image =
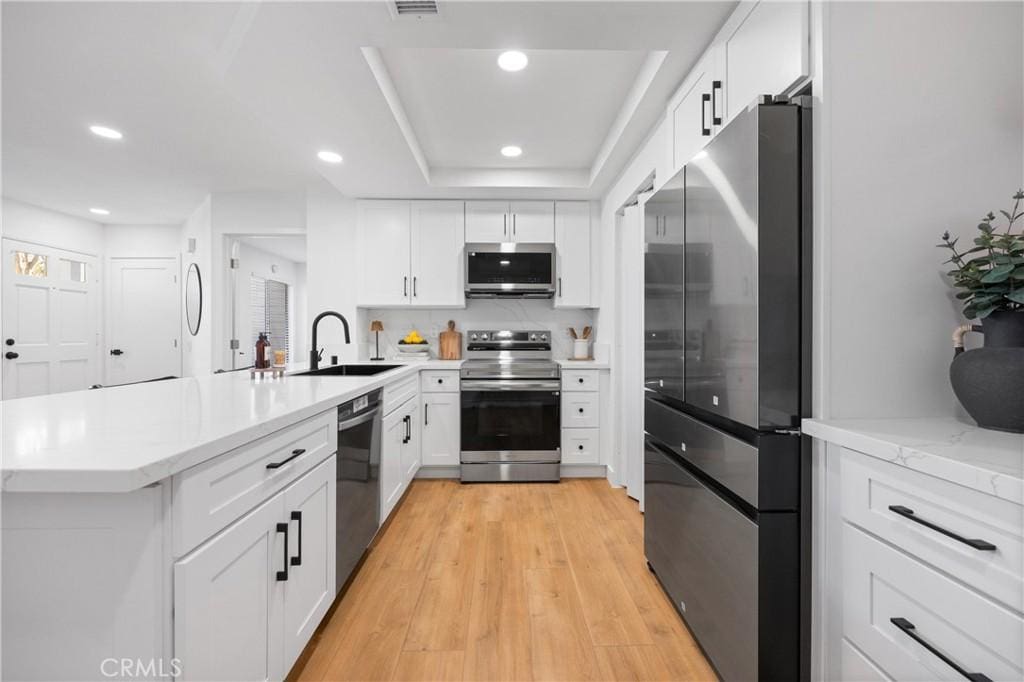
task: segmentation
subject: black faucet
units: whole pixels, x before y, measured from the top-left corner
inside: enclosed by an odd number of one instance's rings
[[[320,357],[320,351],[318,351],[317,336],[318,325],[323,318],[328,317],[336,317],[341,321],[344,327],[345,343],[350,345],[350,335],[348,322],[344,316],[335,311],[325,311],[316,316],[312,324],[312,348],[310,352],[310,370],[317,370],[319,365]]]

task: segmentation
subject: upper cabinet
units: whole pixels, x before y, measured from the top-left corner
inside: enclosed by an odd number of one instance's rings
[[[554,203],[554,237],[556,248],[556,291],[553,303],[555,308],[584,308],[592,306],[592,281],[591,219],[589,202],[576,201]]]
[[[555,203],[550,201],[516,201],[512,202],[492,201],[466,201],[465,206],[465,241],[469,243],[489,243],[518,242],[551,243],[555,241]]]
[[[716,131],[716,122],[721,123],[721,109],[715,106],[721,106],[721,78],[719,72],[719,55],[721,51],[714,46],[704,55],[690,74],[669,106],[669,117],[672,127],[672,151],[673,167],[678,169],[691,159],[711,138]]]
[[[365,200],[359,202],[358,213],[359,269],[358,305],[368,307],[418,306],[427,307],[465,307],[462,261],[465,229],[464,204],[460,201]]]

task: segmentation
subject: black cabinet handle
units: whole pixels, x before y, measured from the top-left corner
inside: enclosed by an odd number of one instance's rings
[[[408,443],[411,439],[411,416],[407,415],[403,418],[406,428],[406,433],[403,439],[403,444]]]
[[[718,99],[715,95],[716,92],[721,92],[722,88],[722,81],[716,79],[712,84],[712,95],[711,99],[712,115],[712,121],[713,125],[722,125],[722,117],[718,114],[716,105]]]
[[[584,412],[584,408],[579,408],[578,411],[581,414],[585,413]]]
[[[274,462],[266,465],[266,469],[275,469],[279,468],[303,454],[306,450],[302,448],[297,449],[293,450],[291,455],[285,459],[279,462]]]
[[[404,275],[403,280],[403,297],[406,297],[408,294],[408,277]]]
[[[7,346],[11,346],[15,345],[15,339],[11,338],[6,338],[5,343]]]
[[[119,356],[123,354],[123,350],[115,348],[110,351],[110,355],[115,356]]]
[[[711,131],[706,122],[707,106],[711,99],[711,95],[707,93],[703,93],[701,97],[701,136],[711,136]]]
[[[584,450],[584,446],[581,444],[579,445],[578,446],[578,450],[582,451]]]
[[[918,517],[912,509],[901,505],[889,505],[889,510],[914,522],[924,526],[964,544],[969,546],[976,550],[983,551],[993,551],[998,548],[989,542],[979,539],[972,539],[966,538],[930,522]]]
[[[424,424],[425,426],[429,425],[429,420],[428,416],[429,412],[429,405],[428,403],[424,403]]]
[[[414,276],[412,282],[413,280],[413,288],[412,286],[413,297],[417,297],[418,296],[417,291],[417,283],[418,277]]]
[[[579,378],[578,379],[578,383],[583,384],[585,380],[583,379],[585,378],[581,377]]]
[[[302,545],[303,541],[302,526],[302,515],[301,511],[292,511],[290,515],[290,520],[298,522],[298,555],[290,558],[290,566],[300,566],[302,562]],[[287,535],[286,537],[286,544],[287,542]]]
[[[905,618],[899,617],[894,617],[889,620],[904,633],[968,680],[975,682],[992,682],[989,677],[981,673],[969,672],[962,667],[922,637],[916,633],[915,625]]]
[[[443,378],[438,378],[437,381],[438,385],[443,384]]]
[[[287,581],[289,577],[289,559],[288,555],[289,551],[289,523],[276,523],[276,533],[284,533],[283,554],[283,563],[284,569],[276,572],[276,577],[277,581]]]
[[[11,351],[9,351],[5,353],[5,358],[10,360],[19,358],[19,353]]]

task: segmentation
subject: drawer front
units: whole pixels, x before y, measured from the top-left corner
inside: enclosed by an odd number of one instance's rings
[[[459,371],[455,370],[428,370],[421,373],[421,390],[424,392],[458,392],[460,376]]]
[[[863,682],[892,682],[892,680],[861,652],[852,645],[847,639],[843,638],[841,643],[840,664],[840,680]]]
[[[561,404],[562,412],[562,428],[597,428],[599,424],[599,393],[579,393],[563,392]]]
[[[1022,536],[1022,508],[1008,501],[957,485],[849,450],[843,450],[841,458],[842,506],[844,518],[977,589],[1020,611],[1024,611],[1024,540]],[[994,545],[996,549],[979,549],[916,521],[923,521],[968,540],[978,540]]]
[[[571,392],[595,392],[599,390],[599,372],[596,370],[563,370],[561,374],[562,391]]]
[[[389,414],[409,399],[417,395],[419,388],[419,377],[414,375],[384,387],[383,395],[384,415]]]
[[[953,666],[908,633],[912,633],[967,672],[980,673],[993,680],[1022,680],[1022,642],[1024,638],[1024,620],[1012,611],[882,542],[848,523],[843,523],[843,633],[849,640],[890,677],[907,681],[962,680],[963,676]]]
[[[334,409],[229,452],[174,476],[172,480],[173,499],[172,505],[174,556],[180,557],[264,501],[335,452],[337,437],[337,415]],[[272,468],[267,465],[282,464]]]
[[[600,464],[599,429],[577,429],[571,428],[562,430],[561,446],[562,450],[562,464]]]

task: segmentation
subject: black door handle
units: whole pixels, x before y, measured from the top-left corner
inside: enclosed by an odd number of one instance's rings
[[[5,358],[11,360],[16,359],[19,357],[19,353],[11,351],[9,351],[5,353]]]
[[[413,297],[417,297],[418,296],[417,289],[417,283],[418,277],[414,276],[413,279],[413,285],[412,287]]]
[[[717,111],[717,99],[715,95],[716,91],[721,92],[722,88],[722,81],[716,79],[712,84],[712,95],[711,99],[712,115],[712,125],[722,125],[722,118]]]
[[[916,633],[915,625],[905,618],[899,617],[894,617],[889,620],[904,633],[968,680],[972,682],[992,682],[989,677],[981,673],[969,672],[962,667],[921,636]]]
[[[911,521],[917,523],[980,551],[993,551],[997,549],[995,545],[983,540],[966,538],[917,516],[913,510],[907,507],[900,505],[891,505],[887,508],[893,512],[906,518]]]
[[[110,355],[115,356],[119,356],[123,354],[124,352],[120,349],[115,348],[110,351]]]
[[[16,345],[15,344],[15,340],[12,338],[7,338],[5,341],[5,345],[10,346]]]
[[[406,428],[406,432],[405,436],[403,440],[403,444],[408,443],[411,439],[411,418],[408,414],[403,418]]]
[[[300,566],[302,562],[302,515],[301,511],[292,511],[290,515],[290,520],[298,522],[298,555],[290,558],[290,566]]]
[[[283,554],[283,570],[276,572],[276,581],[287,581],[289,577],[289,556],[289,523],[276,523],[276,533],[284,533]]]
[[[403,280],[403,297],[406,297],[408,294],[408,277],[404,275]]]
[[[707,106],[711,99],[711,95],[707,93],[703,93],[701,97],[701,136],[711,136],[711,131],[706,122]]]
[[[279,462],[273,462],[266,465],[266,469],[275,469],[279,468],[303,454],[307,451],[303,448],[298,448],[293,450],[291,455],[285,459]]]
[[[428,411],[429,405],[428,403],[424,403],[424,425],[427,426],[429,425]]]

